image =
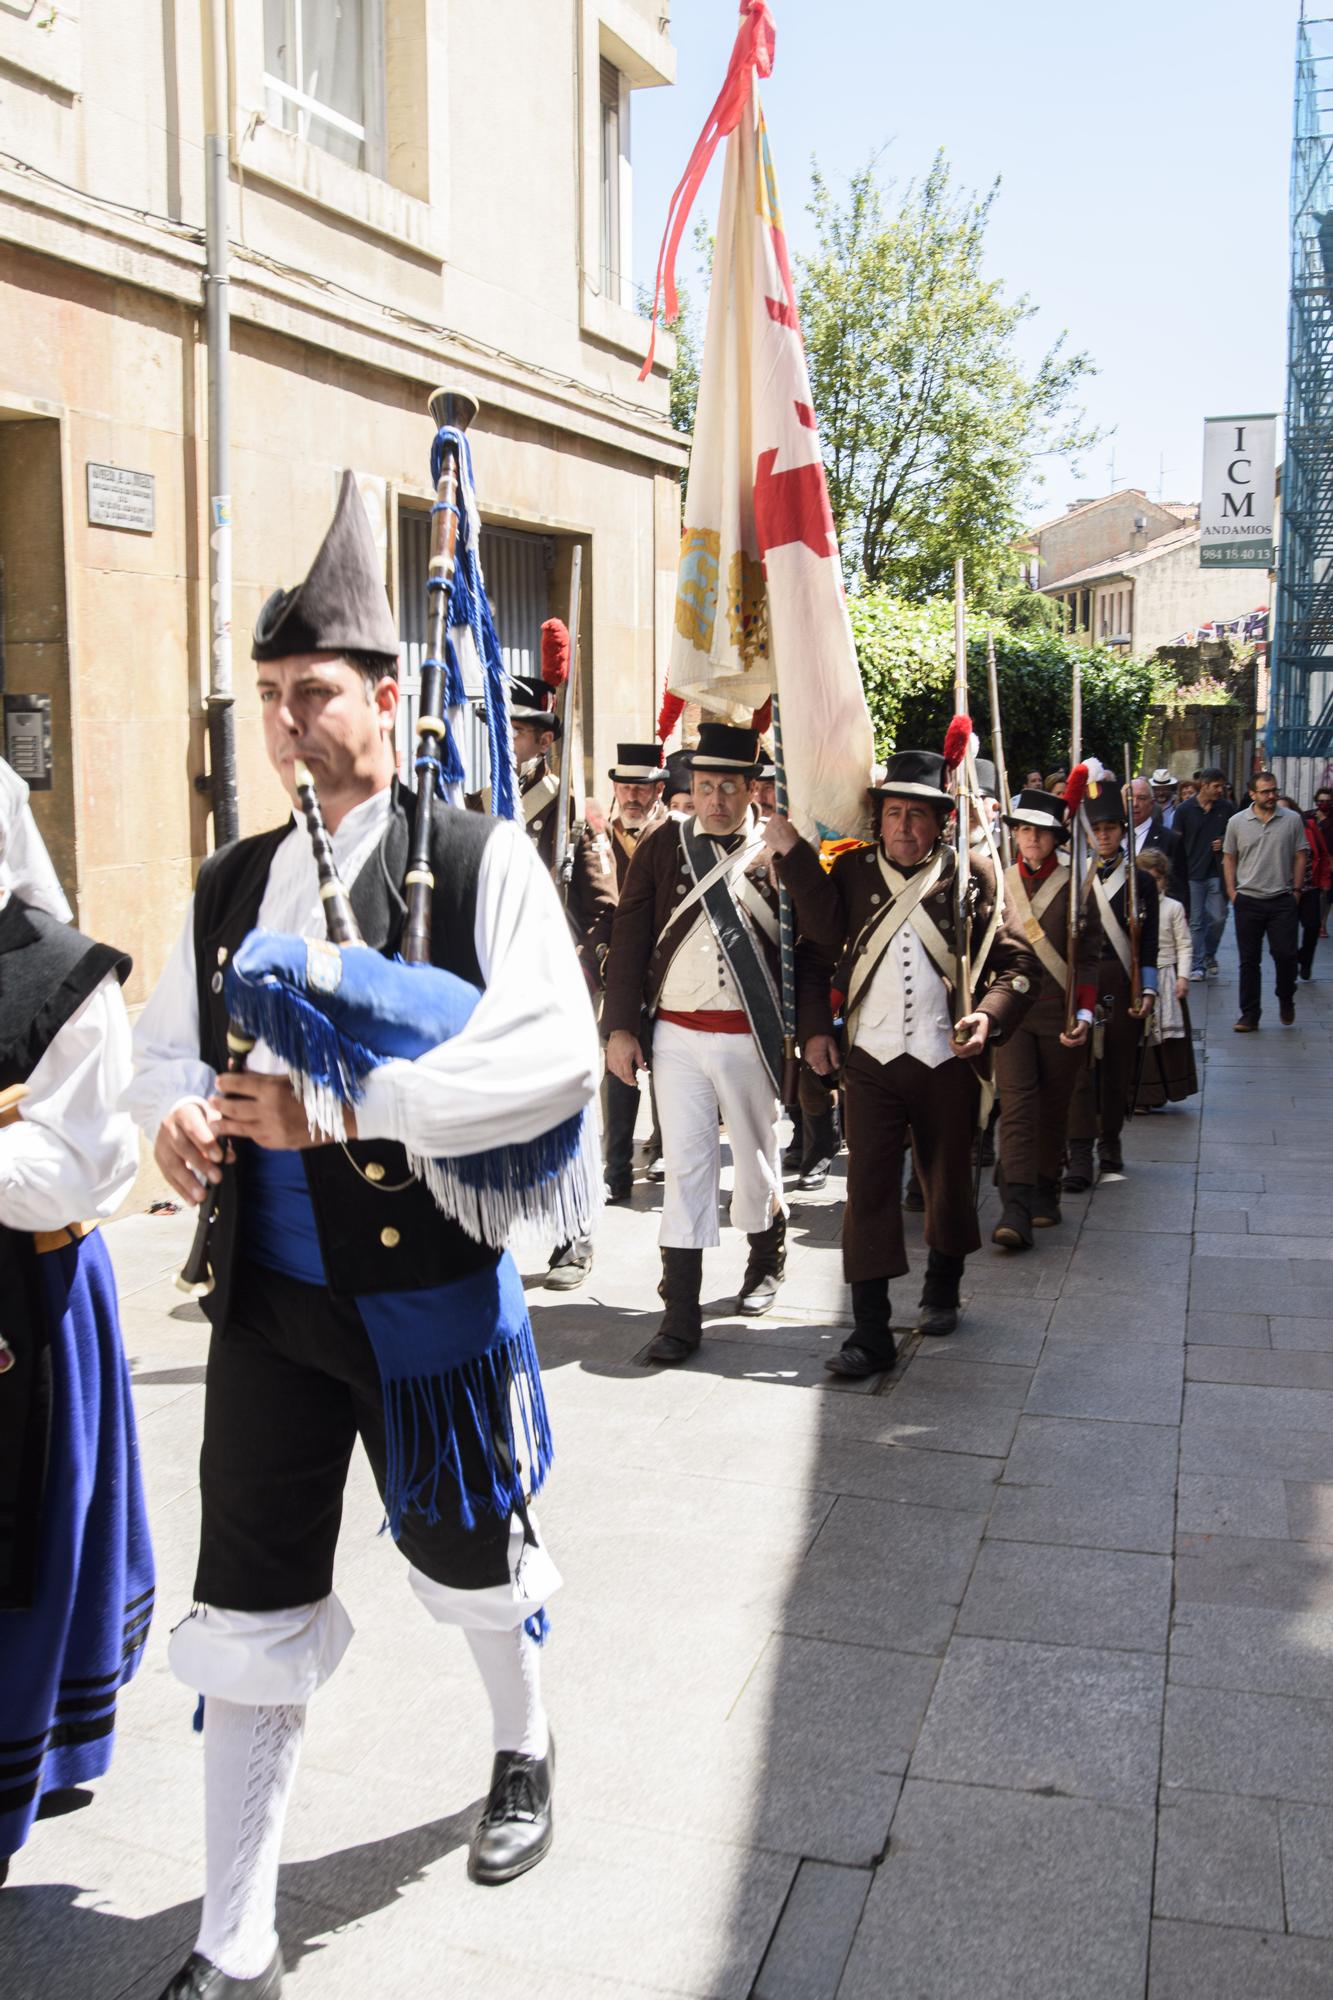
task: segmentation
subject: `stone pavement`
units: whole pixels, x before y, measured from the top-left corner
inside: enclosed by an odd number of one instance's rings
[[[1333,1991],[1333,1325],[1329,1316],[1333,946],[1284,1031],[1271,1004],[1258,1037],[1234,1038],[1235,972],[1192,992],[1207,1038],[1203,1099],[1133,1123],[1127,1177],[1067,1203],[1065,1225],[1021,1259],[986,1248],[969,1263],[967,1316],[953,1339],[917,1344],[887,1381],[837,1387],[820,1366],[847,1316],[836,1251],[842,1181],[793,1205],[793,1253],[779,1313],[746,1323],[725,1310],[742,1262],[734,1240],[705,1258],[708,1340],[692,1366],[656,1374],[634,1364],[656,1314],[655,1189],[605,1217],[593,1281],[574,1296],[531,1292],[559,1450],[542,1522],[564,1571],[546,1671],[560,1749],[557,1842],[548,1864],[501,1892],[468,1885],[463,1852],[491,1756],[484,1703],[461,1641],[430,1626],[411,1597],[360,1461],[345,1511],[338,1587],[360,1631],[340,1671],[314,1704],[285,1853],[281,1922],[292,2000],[359,2000],[419,1989],[481,2000],[640,2000],[663,1994],[761,2000],[1195,2000],[1312,2000]],[[143,1672],[124,1697],[118,1758],[91,1808],[39,1826],[0,1897],[0,1989],[11,2000],[152,2000],[193,1940],[202,1867],[199,1740],[164,1658],[167,1627],[189,1604],[205,1342],[199,1315],[170,1286],[189,1231],[184,1220],[135,1216],[109,1231],[121,1280],[161,1573],[160,1609]]]

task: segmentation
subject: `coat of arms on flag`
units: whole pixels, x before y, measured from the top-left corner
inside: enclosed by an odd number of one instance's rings
[[[873,732],[858,671],[770,145],[759,99],[759,79],[773,68],[774,24],[765,0],[746,0],[726,79],[673,200],[657,278],[670,316],[676,309],[673,264],[685,219],[720,137],[727,143],[687,496],[667,688],[669,709],[690,699],[728,720],[747,722],[777,698],[792,820],[806,833],[829,838],[860,831],[873,752]]]

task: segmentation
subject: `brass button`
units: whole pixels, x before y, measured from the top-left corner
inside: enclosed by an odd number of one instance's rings
[[[380,1241],[383,1246],[391,1249],[398,1246],[400,1239],[400,1232],[394,1226],[387,1226],[380,1231]]]
[[[363,1169],[366,1180],[377,1183],[384,1179],[386,1170],[382,1164],[375,1162],[368,1162]]]
[[[878,905],[882,899],[878,893],[872,893],[870,899],[872,905]]]
[[[225,965],[228,959],[229,955],[228,949],[224,946],[219,946],[217,952],[217,962],[219,966]]]
[[[543,823],[540,818],[536,818],[531,823],[531,829],[534,834],[541,831]]]

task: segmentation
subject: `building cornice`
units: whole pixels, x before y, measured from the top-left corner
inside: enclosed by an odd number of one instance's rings
[[[231,245],[230,302],[233,319],[415,381],[433,380],[443,371],[459,371],[475,379],[492,408],[565,431],[676,472],[687,462],[688,446],[666,419],[621,396],[589,386],[482,343],[288,266],[235,242]],[[205,257],[202,230],[89,196],[9,158],[0,158],[0,241],[178,302],[201,314]]]

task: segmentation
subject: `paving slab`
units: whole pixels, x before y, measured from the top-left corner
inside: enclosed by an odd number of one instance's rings
[[[1061,1645],[1165,1652],[1171,1603],[1172,1565],[1169,1557],[1101,1549],[1036,1545],[988,1539],[982,1548],[957,1620],[957,1632],[987,1637],[1041,1641]]]
[[[1144,1989],[1154,1829],[1152,1812],[1065,1798],[1040,1798],[970,1786],[908,1782],[896,1819],[888,1857],[877,1873],[837,2000],[1010,2000],[1019,1993],[1030,2000],[1138,2000]]]
[[[1173,1681],[1167,1693],[1162,1750],[1162,1785],[1318,1804],[1333,1804],[1333,1702],[1294,1696],[1278,1696],[1210,1687],[1187,1687]]]
[[[833,2000],[860,1921],[872,1879],[871,1870],[841,1868],[807,1860],[802,1861],[753,1989],[752,2000]]]
[[[1147,1805],[1155,1801],[1158,1765],[1157,1723],[1161,1708],[1164,1662],[1156,1655],[961,1637],[950,1646],[909,1772],[910,1777],[995,1786],[1017,1791],[1092,1798],[1119,1805]]]
[[[941,1654],[948,1643],[985,1526],[985,1515],[933,1508],[911,1508],[839,1496],[787,1599],[782,1621],[785,1631],[811,1638],[843,1639],[854,1635],[860,1643],[899,1652]]]
[[[1035,1373],[1026,1408],[1030,1414],[1093,1418],[1122,1423],[1173,1425],[1179,1421],[1184,1353],[1141,1342],[1130,1353],[1098,1342],[1070,1340],[1049,1344]]]
[[[1153,1923],[1148,2000],[1325,2000],[1333,1986],[1333,1944],[1282,1935],[1275,1931],[1255,1931],[1212,1925],[1160,1921]]]
[[[1177,1792],[1164,1795],[1159,1812],[1154,1908],[1159,1917],[1282,1931],[1285,1927],[1282,1856],[1279,1843],[1278,1809],[1273,1801]]]
[[[1231,1535],[1244,1537],[1286,1539],[1290,1533],[1286,1484],[1280,1477],[1242,1478],[1219,1475],[1182,1473],[1179,1484],[1177,1526],[1182,1536]]]
[[[996,1492],[987,1531],[988,1539],[1165,1554],[1171,1553],[1174,1544],[1175,1500],[1171,1493],[1100,1493],[1067,1487],[1001,1485]]]
[[[1275,1610],[1264,1607],[1185,1603],[1176,1608],[1171,1640],[1169,1679],[1181,1685],[1326,1699],[1330,1689],[1329,1661],[1333,1656],[1333,1616],[1327,1612]]]

